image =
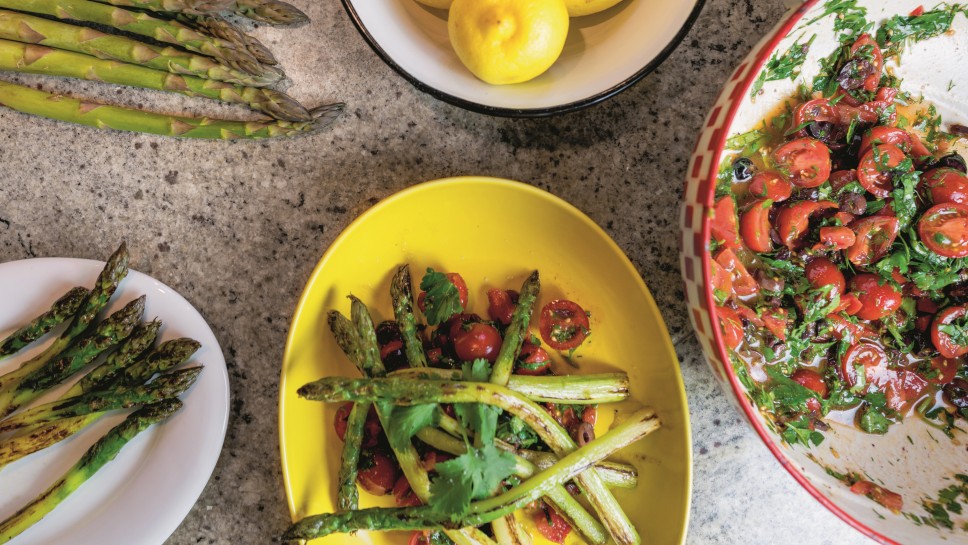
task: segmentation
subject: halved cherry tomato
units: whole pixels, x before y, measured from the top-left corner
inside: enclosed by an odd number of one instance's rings
[[[891,372],[891,378],[885,386],[885,393],[888,406],[897,411],[903,411],[906,405],[920,398],[928,386],[928,382],[918,374],[912,371],[903,369]]]
[[[902,302],[902,293],[893,286],[876,275],[862,272],[851,279],[851,291],[858,299],[862,305],[861,309],[856,313],[857,317],[866,320],[879,320],[894,313],[900,306]]]
[[[512,316],[518,296],[517,292],[501,289],[490,289],[487,293],[489,302],[488,311],[488,316],[494,321],[506,325],[510,324]]]
[[[930,192],[933,204],[955,203],[962,204],[968,204],[968,176],[953,168],[940,168],[931,170],[923,174],[921,179]]]
[[[883,67],[883,55],[876,41],[868,34],[862,34],[851,47],[851,54],[855,57],[859,57],[858,52],[873,64],[874,71],[864,80],[863,89],[869,92],[873,92],[877,91]]]
[[[732,308],[716,306],[716,311],[723,329],[723,339],[726,345],[731,349],[736,350],[742,342],[744,335],[742,324],[736,312]]]
[[[821,227],[819,231],[820,241],[820,248],[827,250],[842,250],[851,247],[856,241],[856,235],[849,227],[843,226],[830,226],[826,227]]]
[[[941,256],[949,258],[960,258],[968,256],[968,205],[954,203],[938,204],[925,212],[918,223],[918,233],[923,243],[932,251]]]
[[[760,199],[753,202],[748,210],[744,212],[740,220],[740,230],[743,240],[748,248],[754,252],[767,253],[773,250],[770,232],[770,213],[772,206],[772,201],[768,199]]]
[[[428,531],[417,531],[412,534],[410,539],[407,545],[431,545],[428,535]]]
[[[880,198],[888,197],[893,188],[893,177],[898,170],[899,165],[907,158],[906,154],[897,146],[890,144],[875,144],[862,157],[858,166],[858,181],[867,191]],[[913,164],[907,171],[913,170]]]
[[[547,374],[550,370],[551,366],[551,361],[549,355],[544,349],[529,342],[525,341],[522,346],[518,360],[518,364],[515,371],[517,374],[534,376]]]
[[[725,271],[730,275],[732,282],[733,293],[740,297],[744,297],[755,295],[759,290],[759,286],[756,281],[750,274],[734,252],[728,249],[722,249],[714,258]]]
[[[757,312],[742,303],[737,303],[735,309],[736,313],[741,319],[753,324],[757,327],[764,327],[764,322]]]
[[[842,294],[846,291],[846,281],[844,275],[835,264],[828,259],[823,257],[815,257],[804,268],[805,276],[810,284],[816,289],[831,285],[833,288],[831,293]]]
[[[821,374],[816,371],[809,369],[801,368],[794,372],[790,379],[813,391],[823,398],[827,398],[828,394],[828,388]]]
[[[555,543],[563,543],[568,535],[572,530],[570,525],[552,508],[542,503],[542,508],[536,515],[536,526],[539,532],[548,540]]]
[[[886,255],[897,236],[899,231],[899,223],[896,217],[888,216],[868,216],[855,221],[850,226],[856,235],[855,242],[846,252],[846,256],[852,264],[863,267],[876,262]]]
[[[865,322],[853,321],[836,314],[830,314],[826,319],[830,326],[832,335],[838,340],[850,343],[856,343],[862,340],[877,340],[879,337],[878,333]]]
[[[451,340],[455,339],[461,332],[469,329],[471,324],[481,322],[481,318],[477,314],[467,313],[461,313],[450,318],[444,326],[448,333],[448,338]]]
[[[948,358],[939,355],[933,358],[930,362],[932,371],[926,379],[929,383],[936,385],[944,385],[953,381],[956,377],[958,370],[964,363],[962,359]]]
[[[553,300],[545,305],[541,312],[539,322],[539,329],[542,338],[548,345],[557,350],[570,350],[579,346],[590,333],[589,319],[585,311],[578,304],[568,300]]]
[[[788,179],[791,183],[800,187],[809,188],[818,187],[828,180],[831,170],[830,152],[826,145],[819,141],[811,138],[801,138],[782,145],[774,153],[774,157],[778,171]]]
[[[343,442],[348,423],[348,419],[354,403],[352,402],[348,402],[341,405],[337,410],[334,420],[334,427],[337,435],[342,442]]]
[[[827,99],[821,98],[808,101],[797,107],[794,112],[794,127],[801,127],[806,123],[815,121],[838,124],[840,121],[840,117],[839,113],[833,104]]]
[[[458,289],[460,303],[462,308],[467,308],[468,298],[468,289],[465,281],[459,273],[445,273],[446,278]],[[426,292],[421,291],[418,296],[417,303],[419,309],[423,312],[426,308]]]
[[[380,496],[385,495],[392,491],[400,474],[400,467],[388,455],[378,450],[364,450],[361,455],[360,469],[358,473],[357,480],[362,487],[369,493]]]
[[[774,172],[760,172],[753,176],[748,187],[749,193],[754,196],[771,200],[775,202],[780,202],[789,198],[792,193],[792,185],[787,181]]]
[[[782,341],[786,341],[786,334],[788,326],[788,309],[776,307],[763,310],[762,315],[762,320],[766,328],[778,339]]]
[[[872,144],[889,144],[895,146],[905,153],[911,153],[913,143],[909,133],[901,129],[894,127],[880,125],[872,128],[862,138],[860,149],[860,155],[865,155],[871,148]]]
[[[968,346],[959,344],[949,335],[941,330],[941,326],[950,324],[956,320],[962,319],[968,312],[968,306],[961,305],[948,307],[938,312],[935,316],[930,328],[932,342],[940,355],[946,358],[953,359],[968,354]]]
[[[714,259],[710,261],[710,267],[712,279],[712,284],[714,289],[724,300],[729,298],[732,294],[733,285],[731,275]]]
[[[886,354],[878,344],[866,342],[860,342],[849,347],[841,359],[841,374],[849,387],[854,387],[858,382],[858,368],[862,366],[864,370],[866,383],[880,387],[886,385],[891,378],[891,374],[887,367],[888,360]]]
[[[407,478],[405,475],[400,475],[393,487],[392,492],[398,507],[403,507],[417,506],[423,504],[413,491]]]
[[[849,293],[841,295],[839,306],[832,312],[844,312],[848,315],[856,315],[863,307],[863,305],[857,297],[857,296],[852,293]]]
[[[454,348],[457,355],[462,361],[473,361],[480,358],[485,359],[492,363],[496,360],[502,344],[502,338],[497,329],[489,324],[479,322],[471,324],[468,328],[462,328],[453,339]]]
[[[776,215],[776,223],[780,238],[787,247],[792,250],[799,248],[804,244],[802,240],[808,229],[811,215],[824,209],[837,208],[838,204],[832,201],[797,201],[782,207]]]
[[[740,248],[741,244],[738,233],[738,218],[735,201],[731,196],[728,195],[721,198],[715,204],[710,222],[711,237],[727,248],[734,249]]]
[[[903,500],[902,496],[892,491],[886,489],[869,481],[861,480],[854,483],[849,489],[856,494],[863,495],[896,513],[900,512],[903,507]]]

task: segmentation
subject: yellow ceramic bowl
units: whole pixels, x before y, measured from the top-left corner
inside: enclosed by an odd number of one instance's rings
[[[333,308],[349,314],[347,294],[352,293],[367,303],[377,321],[392,317],[388,283],[397,265],[409,262],[417,283],[426,267],[462,273],[470,289],[469,309],[486,316],[488,287],[518,288],[531,269],[539,269],[543,287],[537,309],[554,298],[566,297],[579,302],[591,315],[592,334],[577,353],[580,370],[569,369],[558,357],[556,369],[561,372],[586,373],[622,370],[629,374],[633,399],[617,407],[624,412],[645,404],[655,408],[663,423],[661,430],[619,453],[617,458],[637,466],[641,478],[637,490],[616,490],[616,495],[643,536],[643,544],[672,545],[683,543],[687,523],[691,486],[691,453],[687,404],[677,360],[662,318],[648,290],[629,260],[607,234],[579,210],[548,193],[518,182],[468,176],[421,184],[386,199],[362,215],[338,237],[320,261],[306,287],[292,322],[283,366],[280,397],[280,432],[283,472],[292,518],[335,510],[336,483],[341,447],[332,425],[336,407],[300,399],[295,393],[300,386],[324,376],[360,376],[357,370],[340,351],[327,329],[325,313]],[[408,533],[359,533],[354,536],[336,535],[312,543],[351,544],[405,544]],[[392,505],[392,497],[377,499],[362,492],[361,506]],[[572,533],[569,542],[580,542]]]

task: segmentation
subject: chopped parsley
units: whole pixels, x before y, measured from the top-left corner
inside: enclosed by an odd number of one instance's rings
[[[751,91],[751,97],[755,97],[760,93],[765,82],[787,79],[794,79],[798,76],[811,46],[817,35],[813,35],[807,42],[801,44],[799,37],[787,51],[780,55],[776,53],[769,59],[764,68],[755,81]]]
[[[964,4],[951,4],[953,5],[940,6],[916,16],[897,15],[887,20],[881,25],[876,34],[877,43],[884,49],[885,56],[899,55],[906,45],[943,34],[950,29],[956,14],[961,13],[968,15],[968,11]]]

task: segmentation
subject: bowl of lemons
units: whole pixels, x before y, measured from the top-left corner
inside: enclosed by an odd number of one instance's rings
[[[476,112],[509,117],[537,117],[572,111],[600,102],[623,91],[652,71],[672,52],[692,26],[705,0],[483,0],[342,0],[347,12],[369,45],[390,66],[419,89],[439,99]]]

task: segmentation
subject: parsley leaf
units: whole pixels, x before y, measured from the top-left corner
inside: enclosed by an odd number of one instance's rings
[[[788,78],[792,80],[798,76],[811,46],[817,35],[813,35],[806,43],[802,44],[797,40],[786,52],[779,56],[776,52],[769,60],[764,68],[755,81],[751,91],[751,97],[755,98],[760,92],[766,81],[775,81]]]
[[[886,434],[891,422],[880,410],[872,405],[866,408],[860,418],[858,423],[861,429],[866,432],[872,434]]]
[[[802,416],[798,419],[786,422],[786,427],[780,436],[789,444],[801,444],[807,447],[818,446],[823,442],[824,436],[819,432],[810,429],[810,419],[806,416]]]
[[[900,229],[903,230],[910,226],[918,211],[917,194],[916,188],[920,179],[920,172],[916,171],[907,172],[913,167],[910,157],[903,161],[894,172],[893,180],[895,187],[892,193],[893,200],[891,204],[896,214]]]
[[[451,520],[457,521],[466,514],[472,501],[488,497],[503,481],[513,473],[516,464],[513,456],[509,452],[503,451],[491,444],[480,448],[472,448],[466,453],[449,461],[437,464],[435,468],[438,474],[431,484],[431,505],[437,511],[451,516]]]
[[[463,308],[460,301],[460,294],[456,286],[448,279],[446,275],[428,268],[426,273],[421,282],[420,289],[426,293],[424,314],[430,325],[437,325],[444,322],[456,314],[463,312]]]
[[[961,346],[968,346],[968,317],[961,317],[949,323],[943,324],[938,327],[939,331],[949,336],[954,344]]]
[[[917,16],[909,16],[897,15],[885,21],[876,33],[876,38],[879,45],[885,49],[885,57],[899,54],[905,45],[940,35],[950,30],[956,13],[968,13],[962,4],[954,4],[941,9],[937,8]]]
[[[479,444],[492,444],[496,433],[498,418],[502,411],[497,407],[479,403],[463,403],[454,405],[454,411],[466,430],[470,430],[477,434]],[[473,362],[465,362],[462,368],[464,381],[475,382],[487,382],[491,374],[491,366],[487,360],[479,358]]]
[[[420,430],[429,426],[436,426],[440,420],[441,412],[438,404],[431,403],[402,407],[395,407],[390,404],[386,404],[391,410],[390,426],[387,431],[393,438],[393,444],[402,444],[407,442]]]

